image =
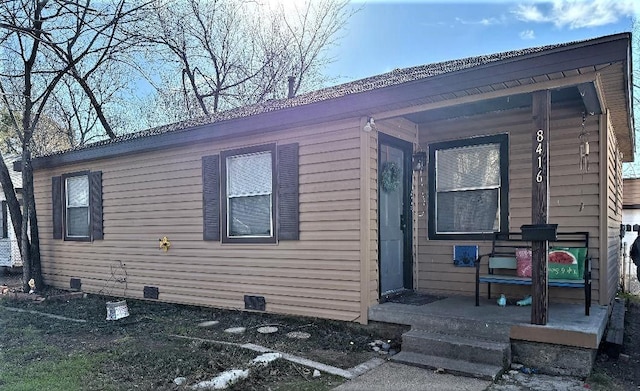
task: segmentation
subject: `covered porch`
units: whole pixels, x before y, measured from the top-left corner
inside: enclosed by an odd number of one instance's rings
[[[608,316],[607,306],[591,305],[591,316],[585,316],[583,306],[579,304],[549,303],[549,322],[544,326],[531,324],[531,307],[511,305],[499,307],[494,300],[483,299],[477,308],[472,297],[452,296],[423,304],[418,300],[412,300],[410,305],[400,302],[390,302],[374,305],[369,309],[369,320],[411,326],[411,330],[403,335],[402,351],[391,359],[396,361],[429,368],[444,368],[447,372],[494,380],[512,363],[519,363],[533,372],[584,377],[589,375],[607,324]]]
[[[456,262],[456,248],[469,247],[478,254],[490,254],[493,234],[518,232],[523,225],[557,224],[558,233],[587,232],[592,304],[607,306],[614,299],[618,285],[619,231],[621,212],[621,163],[631,158],[635,143],[629,106],[628,43],[622,36],[541,49],[530,53],[503,53],[493,60],[477,59],[481,65],[450,70],[448,63],[432,65],[432,72],[443,71],[397,89],[397,94],[407,101],[400,107],[386,106],[384,110],[367,112],[369,126],[363,125],[363,150],[362,162],[377,160],[378,187],[373,196],[361,194],[363,210],[375,209],[378,221],[362,223],[376,225],[367,231],[378,237],[377,253],[362,240],[361,280],[366,283],[362,293],[371,299],[372,284],[378,283],[377,299],[381,300],[402,290],[411,290],[445,296],[468,296],[474,293],[474,271],[471,264]],[[544,241],[535,240],[536,263],[533,290],[520,287],[502,287],[509,298],[532,294],[535,313],[525,311],[529,323],[544,324],[554,316],[546,307],[548,302],[577,303],[585,300],[579,289],[547,288]],[[397,187],[386,186],[389,162],[396,164],[404,177]],[[368,135],[374,118],[379,132],[374,147]],[[373,170],[362,167],[362,184],[370,184]],[[372,300],[360,302],[363,319]],[[365,281],[373,272],[377,273],[378,281]]]

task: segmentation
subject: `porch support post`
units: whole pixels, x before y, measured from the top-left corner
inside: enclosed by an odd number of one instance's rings
[[[368,310],[371,303],[371,264],[377,260],[372,260],[371,253],[371,241],[372,237],[371,230],[372,226],[371,209],[371,198],[372,194],[371,189],[371,156],[372,158],[371,146],[377,141],[373,137],[377,137],[377,131],[366,132],[362,130],[368,118],[364,117],[360,120],[358,131],[360,139],[360,233],[359,237],[360,249],[360,314],[358,321],[362,324],[368,324]]]
[[[549,177],[548,172],[549,138],[551,99],[551,94],[549,90],[535,91],[532,95],[532,114],[534,123],[532,141],[532,224],[548,224],[548,203],[549,195],[548,191]],[[532,241],[532,295],[531,324],[546,325],[548,320],[548,241]]]

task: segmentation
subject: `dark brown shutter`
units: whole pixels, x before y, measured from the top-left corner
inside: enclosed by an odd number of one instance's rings
[[[278,214],[278,240],[299,240],[299,179],[298,144],[294,143],[280,146],[278,146],[277,154],[278,159],[277,168],[277,186],[278,190],[277,194]]]
[[[203,240],[220,241],[220,184],[219,159],[218,155],[202,156],[202,170],[203,192]]]
[[[62,181],[60,176],[52,177],[52,213],[53,235],[53,239],[62,239],[63,231],[63,213],[62,190]]]
[[[8,225],[7,211],[8,213],[7,206],[7,201],[2,201],[1,205],[2,209],[2,238],[7,238],[8,236],[8,230],[7,223]]]
[[[91,236],[93,240],[103,240],[103,209],[102,186],[102,171],[94,171],[89,174],[90,190]]]

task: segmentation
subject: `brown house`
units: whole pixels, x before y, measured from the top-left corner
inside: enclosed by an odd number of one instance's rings
[[[205,118],[152,129],[41,158],[33,161],[45,283],[62,288],[79,285],[83,291],[180,303],[230,308],[264,308],[269,312],[311,316],[367,323],[370,308],[387,295],[407,289],[445,296],[466,296],[473,303],[476,269],[453,265],[453,245],[479,245],[481,253],[491,249],[491,233],[517,230],[532,222],[532,177],[534,116],[549,120],[549,222],[558,224],[558,231],[588,231],[592,270],[592,305],[610,305],[617,290],[622,193],[621,163],[632,159],[635,145],[631,107],[630,35],[626,33],[589,40],[488,55],[404,69],[290,98],[233,110]],[[584,295],[577,289],[550,288],[549,301],[580,303]],[[512,286],[503,291],[515,298],[528,293],[529,287]],[[537,112],[532,102],[541,97],[550,114]],[[460,178],[452,162],[467,165]],[[580,149],[587,140],[590,154],[581,157]]]

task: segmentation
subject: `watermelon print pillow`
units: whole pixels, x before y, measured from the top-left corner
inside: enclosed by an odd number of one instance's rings
[[[584,272],[584,266],[587,248],[554,247],[550,249],[549,254],[548,274],[550,279],[570,279],[579,280],[583,278]]]

